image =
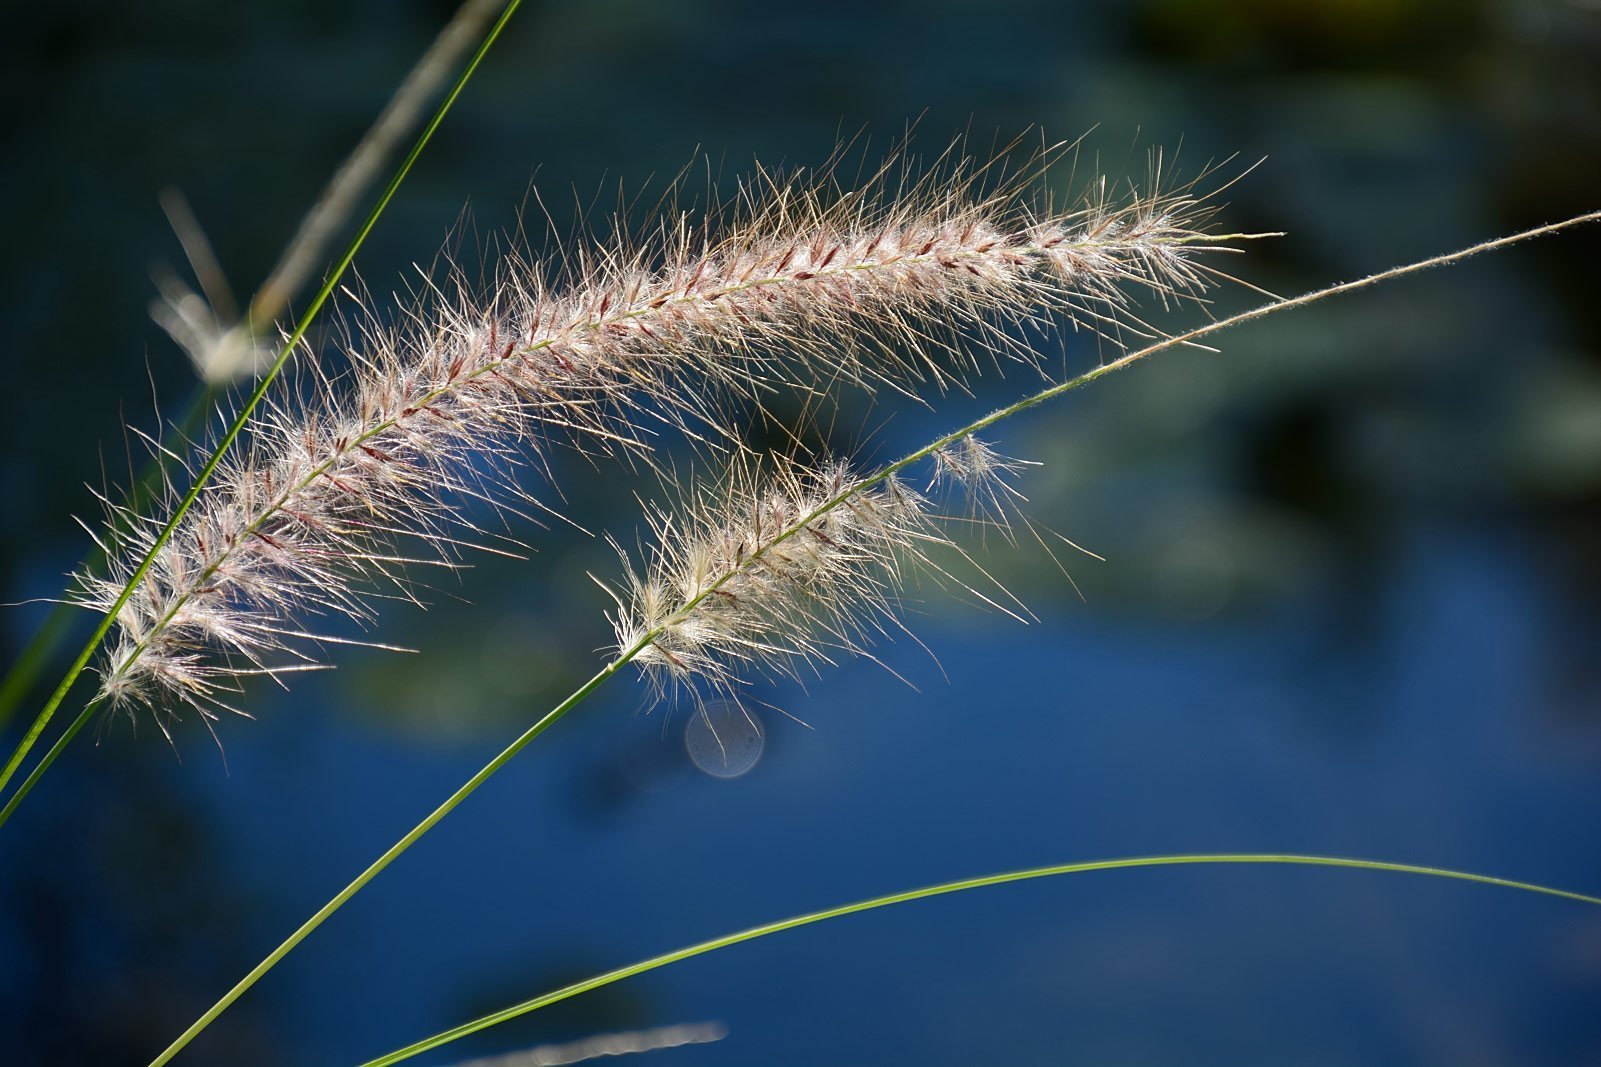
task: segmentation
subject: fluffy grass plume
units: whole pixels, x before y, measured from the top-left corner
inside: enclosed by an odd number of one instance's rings
[[[1242,235],[1208,236],[1211,208],[1188,187],[1166,192],[1157,177],[1117,198],[1101,178],[1073,211],[1052,208],[1037,164],[1021,179],[950,157],[918,173],[899,155],[856,189],[843,189],[832,175],[781,177],[759,171],[730,204],[693,225],[683,213],[664,212],[643,242],[626,237],[566,248],[550,266],[512,255],[497,268],[487,294],[476,294],[456,276],[388,326],[371,315],[347,347],[351,370],[332,379],[310,370],[299,393],[273,398],[160,551],[121,611],[101,666],[100,699],[122,709],[151,708],[160,723],[185,706],[213,719],[246,674],[276,674],[318,666],[316,644],[330,638],[306,617],[345,616],[369,627],[385,586],[414,598],[410,568],[428,562],[452,565],[460,545],[486,543],[468,516],[473,499],[541,510],[521,472],[557,445],[644,457],[663,428],[706,441],[733,437],[728,403],[756,404],[774,388],[823,394],[840,385],[946,388],[988,360],[1033,359],[1013,329],[1020,321],[1142,331],[1130,298],[1138,290],[1165,300],[1198,294],[1218,272],[1201,257]],[[165,507],[140,515],[113,513],[113,525],[130,529],[106,576],[79,575],[75,603],[109,612],[170,513]]]

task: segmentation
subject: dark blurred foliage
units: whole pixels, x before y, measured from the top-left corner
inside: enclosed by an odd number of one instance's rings
[[[1156,849],[1324,848],[1595,887],[1601,571],[1601,226],[1226,334],[1221,355],[1173,353],[1000,430],[1002,450],[1045,463],[1022,484],[1038,520],[1109,559],[1065,555],[1083,601],[1038,546],[983,545],[984,559],[1044,620],[1029,630],[932,594],[912,622],[951,678],[908,641],[884,655],[922,694],[863,663],[763,695],[816,730],[770,715],[765,762],[737,783],[696,778],[674,743],[683,715],[641,715],[642,695],[622,682],[524,757],[214,1026],[188,1063],[343,1063],[583,974],[746,923],[887,889],[1011,865]],[[915,122],[924,153],[964,131],[977,151],[1027,130],[1086,140],[1076,167],[1138,178],[1154,145],[1180,174],[1251,172],[1223,196],[1229,229],[1288,231],[1229,264],[1252,285],[1292,293],[1601,206],[1601,8],[1584,0],[1116,0],[774,5],[608,2],[527,4],[455,110],[357,262],[376,309],[414,285],[448,233],[470,268],[524,218],[531,242],[654,200],[687,163],[686,198],[731,187],[751,163],[815,164],[845,140],[870,161]],[[782,940],[617,988],[479,1043],[486,1050],[614,1028],[722,1017],[729,1041],[655,1057],[680,1063],[1594,1062],[1601,1053],[1601,922],[1550,903],[1337,876],[1236,870],[960,899]],[[488,560],[439,589],[427,614],[395,605],[381,636],[421,656],[334,652],[339,671],[248,699],[260,722],[223,722],[226,763],[194,722],[178,730],[179,763],[154,729],[113,721],[66,756],[0,837],[0,1058],[9,1063],[141,1062],[506,739],[595,668],[608,635],[591,578],[618,570],[601,542],[552,522],[531,565]],[[0,15],[0,92],[9,103],[0,185],[13,252],[0,264],[10,372],[0,433],[0,574],[7,600],[52,596],[87,542],[71,516],[94,517],[90,486],[126,482],[125,422],[150,430],[181,412],[195,388],[185,359],[146,317],[153,268],[183,263],[154,197],[181,187],[242,294],[268,270],[302,212],[447,16],[447,2],[9,5]],[[812,438],[870,458],[894,455],[1031,383],[1020,374],[932,404],[848,401]],[[555,457],[562,512],[633,542],[636,479],[624,468]],[[1090,366],[1097,346],[1078,335],[1049,350],[1052,371]],[[8,609],[0,638],[8,662],[42,611]],[[1225,288],[1213,315],[1259,299]]]

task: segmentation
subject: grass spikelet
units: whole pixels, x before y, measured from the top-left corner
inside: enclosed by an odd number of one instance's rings
[[[1011,542],[1011,516],[1026,499],[1011,483],[1024,469],[1040,464],[1006,456],[975,435],[970,434],[937,449],[931,455],[935,469],[927,491],[940,486],[961,491],[966,497],[971,518],[987,527],[998,530]]]
[[[618,651],[633,658],[660,699],[683,695],[697,700],[708,692],[732,695],[755,674],[798,676],[803,669],[833,662],[837,656],[867,655],[874,637],[902,627],[898,619],[902,592],[915,575],[930,575],[941,584],[957,582],[933,555],[941,549],[960,553],[933,501],[896,474],[857,475],[846,462],[830,459],[812,465],[781,458],[759,472],[747,460],[736,464],[714,491],[692,482],[679,486],[680,505],[647,511],[653,537],[641,572],[621,550],[627,575],[621,592],[602,584],[616,601],[612,621]],[[1019,466],[978,442],[970,452],[989,458],[988,466],[967,465],[960,484],[972,500],[996,506],[991,522],[1007,524],[1001,480]],[[969,592],[998,607],[997,601],[959,582]],[[961,441],[949,447],[967,453]]]
[[[1228,246],[1202,229],[1212,209],[1188,190],[1135,192],[1116,203],[1100,180],[1080,210],[1054,213],[1037,182],[991,179],[989,170],[955,161],[914,178],[900,159],[854,190],[839,190],[828,177],[784,179],[761,171],[728,209],[696,228],[671,213],[637,246],[624,237],[567,251],[555,273],[515,255],[502,261],[486,298],[454,276],[394,325],[367,324],[349,345],[350,372],[332,381],[308,369],[300,395],[270,399],[241,448],[230,454],[122,607],[102,671],[101,698],[118,707],[148,706],[162,716],[187,705],[212,718],[244,674],[276,675],[318,666],[304,615],[343,616],[371,625],[374,593],[387,585],[415,600],[409,569],[422,562],[454,566],[460,544],[482,542],[467,505],[482,498],[512,510],[544,511],[517,472],[558,444],[645,457],[663,429],[708,441],[733,437],[728,402],[755,403],[776,387],[821,394],[841,385],[957,384],[985,358],[1034,358],[1012,327],[1062,314],[1075,326],[1131,325],[1130,286],[1168,298],[1197,295],[1216,271],[1199,256]],[[769,598],[748,617],[740,605],[757,587],[829,590],[874,607],[889,594],[876,575],[904,545],[924,536],[918,495],[895,482],[818,517],[801,538],[768,538],[849,480],[844,467],[790,472],[741,491],[752,509],[748,529],[672,563],[680,599],[698,596],[693,575],[760,548],[760,566],[704,595],[723,605],[676,621],[650,656],[666,670],[677,656],[705,675],[714,660],[815,658],[827,643],[854,647],[852,616],[818,600]],[[164,525],[160,509],[153,517],[113,513],[113,525],[134,528],[106,577],[80,575],[74,602],[109,612]],[[772,613],[802,612],[823,643],[774,651],[761,636],[781,629]],[[996,461],[975,444],[945,460],[949,474],[984,480]],[[703,641],[694,631],[717,618]]]

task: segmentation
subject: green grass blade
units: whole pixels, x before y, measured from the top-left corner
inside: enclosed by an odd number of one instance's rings
[[[590,695],[643,651],[658,634],[645,634],[527,730],[321,908],[243,978],[152,1063],[151,1067],[165,1064],[288,953],[533,740]],[[1473,247],[1287,299],[1278,300],[1158,342],[1013,403],[939,439],[881,469],[873,478],[856,484],[849,492],[875,484],[948,444],[1128,366],[1152,354],[1273,313],[1371,285],[1583,223],[1601,220],[1601,211],[1490,241]],[[820,506],[818,513],[843,505],[844,494]],[[1476,880],[1477,876],[1447,874]],[[1129,865],[1140,865],[1133,861],[1117,861]],[[1507,882],[1529,889],[1540,888]]]
[[[209,480],[269,388],[299,344],[309,326],[322,309],[421,154],[522,0],[509,0],[499,19],[494,23],[367,216],[349,246],[309,304],[304,315],[219,442],[112,607],[101,620],[0,773],[0,790],[3,790],[38,739],[114,623],[121,608],[137,588],[154,559]],[[0,811],[1,826],[64,746],[57,743]],[[64,737],[69,741],[94,709],[92,701]]]
[[[479,1018],[369,1061],[360,1067],[386,1067],[547,1006],[647,972],[784,931],[904,903],[998,885],[1073,874],[1138,868],[1195,865],[1283,865],[1342,868],[1432,877],[1507,888],[1601,906],[1601,897],[1508,879],[1448,869],[1370,860],[1285,854],[1198,854],[1127,858],[1056,865],[968,879],[910,890],[797,916],[708,940],[586,979]]]

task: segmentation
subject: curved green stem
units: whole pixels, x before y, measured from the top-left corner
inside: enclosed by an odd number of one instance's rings
[[[688,946],[598,975],[486,1015],[367,1062],[360,1067],[386,1067],[527,1013],[616,982],[719,950],[792,929],[917,900],[1009,883],[1080,873],[1150,867],[1239,864],[1332,867],[1433,877],[1495,886],[1557,897],[1593,905],[1601,905],[1600,897],[1518,881],[1448,869],[1380,861],[1286,854],[1196,854],[1115,859],[1049,866],[961,880],[891,894],[777,921]]]
[[[917,449],[851,485],[799,518],[736,568],[709,585],[707,589],[678,609],[686,612],[719,589],[737,572],[749,567],[773,547],[800,533],[819,517],[956,442],[976,434],[993,425],[1127,367],[1151,355],[1173,347],[1192,345],[1206,336],[1276,313],[1435,267],[1447,265],[1483,253],[1601,219],[1598,211],[1484,242],[1464,249],[1389,269],[1355,280],[1315,290],[1292,298],[1281,298],[1177,335],[1167,337],[1101,365],[1081,375],[1049,387],[996,410]],[[655,630],[642,641],[642,647],[661,632]]]
[[[609,664],[516,739],[453,793],[416,826],[386,851],[341,891],[308,919],[187,1029],[151,1063],[150,1067],[160,1067],[168,1062],[279,961],[368,883],[476,790],[520,751],[583,700],[638,652],[638,647]]]
[[[938,449],[1165,349],[1191,343],[1204,336],[1279,311],[1411,273],[1601,218],[1600,211],[1480,244],[1470,248],[1287,299],[1278,300],[1158,342],[1001,408],[899,459],[798,519],[790,528],[741,561],[740,569],[748,568],[786,539],[793,536],[820,515],[844,504],[848,499],[931,455]],[[151,1067],[161,1067],[310,933],[537,736],[542,733],[648,647],[663,632],[659,628],[644,635],[499,754],[418,825],[319,910],[188,1029]],[[679,610],[687,610],[712,593],[733,575],[730,571]]]
[[[428,143],[522,0],[510,0],[458,77],[360,227],[350,245],[308,305],[305,313],[234,419],[111,607],[83,647],[0,773],[0,790],[4,789],[53,716],[115,622],[120,610],[138,587],[155,558],[214,473],[273,382],[293,354],[310,325],[331,296],[367,238]],[[0,815],[2,825],[54,756],[47,756],[18,789]],[[66,736],[68,740],[81,726],[82,716]]]

